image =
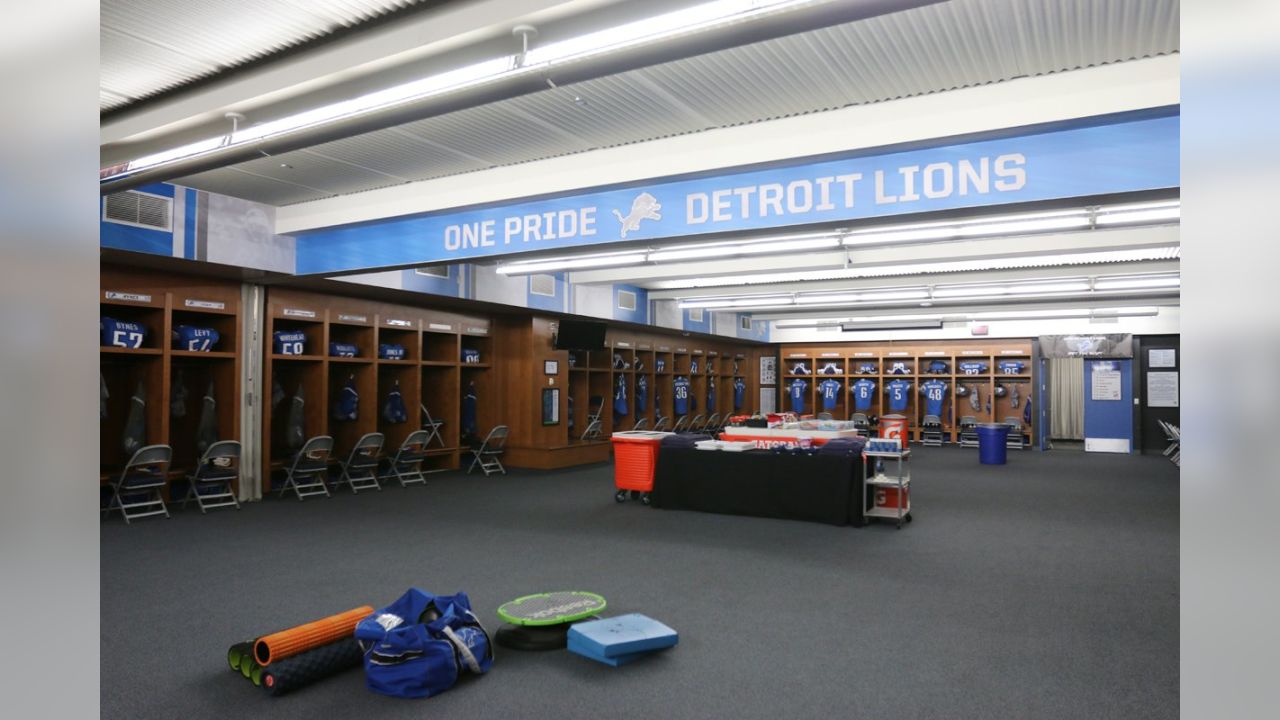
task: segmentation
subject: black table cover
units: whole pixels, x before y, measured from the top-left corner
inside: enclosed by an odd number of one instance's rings
[[[862,500],[864,495],[862,462],[858,455],[793,455],[761,450],[744,452],[704,451],[693,449],[664,447],[659,451],[651,500],[653,507],[811,521],[841,525],[846,524],[863,525]]]

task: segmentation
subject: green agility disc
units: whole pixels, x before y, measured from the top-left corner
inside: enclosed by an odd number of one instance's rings
[[[497,614],[504,621],[516,626],[545,626],[569,623],[595,615],[604,610],[606,606],[606,599],[595,593],[576,591],[559,591],[525,596],[511,601],[498,608]]]
[[[240,664],[243,657],[251,655],[253,643],[251,640],[245,642],[237,643],[233,645],[228,649],[227,658],[230,668],[234,671],[240,672]]]

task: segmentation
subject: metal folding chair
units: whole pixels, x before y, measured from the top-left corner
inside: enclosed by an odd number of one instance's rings
[[[468,475],[478,464],[487,477],[493,473],[500,472],[505,475],[505,469],[501,463],[499,458],[504,451],[509,429],[507,425],[501,425],[492,429],[479,448],[472,448],[473,460],[467,471]]]
[[[718,413],[713,413],[704,424],[702,429],[704,433],[714,433],[720,431],[722,424],[721,415]]]
[[[172,449],[167,445],[150,445],[139,448],[125,465],[119,477],[112,485],[112,495],[104,512],[108,516],[113,509],[120,509],[127,525],[133,519],[157,515],[170,516],[163,498],[163,490],[167,482],[168,471],[172,456]],[[136,508],[151,508],[146,510],[132,511]]]
[[[604,400],[602,396],[591,396],[589,399],[590,404],[588,409],[587,426],[579,439],[586,441],[598,440],[602,432],[603,425],[601,420],[604,404]],[[595,409],[593,413],[591,409],[593,405]]]
[[[223,507],[234,507],[239,511],[240,505],[235,495],[233,484],[240,476],[240,466],[241,446],[238,441],[228,440],[213,443],[208,447],[191,474],[187,475],[188,490],[183,499],[181,507],[185,509],[187,502],[194,497],[202,514],[208,510]]]
[[[925,415],[921,424],[921,444],[927,446],[941,447],[945,442],[942,426],[942,422],[940,417],[936,415]]]
[[[654,425],[654,431],[665,431],[670,424],[670,418],[666,416],[659,416]]]
[[[403,487],[413,484],[426,484],[426,478],[422,467],[426,454],[427,447],[431,434],[428,430],[413,431],[408,435],[388,462],[388,471],[382,477],[395,477]]]
[[[648,426],[648,418],[640,418],[635,424],[632,429],[632,431],[639,431],[646,430]]]
[[[977,420],[975,416],[961,416],[958,421],[959,431],[959,447],[975,448],[979,447],[979,440],[976,427],[977,425]]]
[[[691,432],[702,432],[706,423],[705,414],[699,413],[689,422],[688,429]]]
[[[334,484],[335,490],[345,483],[355,495],[361,490],[382,489],[378,476],[378,470],[382,448],[385,442],[385,435],[376,432],[366,434],[357,440],[346,460],[339,463],[341,470],[339,480]]]
[[[317,436],[307,440],[286,469],[285,481],[278,492],[281,497],[291,487],[299,500],[312,496],[331,496],[327,484],[328,461],[334,447],[334,439],[330,436]]]
[[[1026,445],[1021,418],[1013,416],[1008,416],[1002,421],[1009,427],[1009,431],[1006,442],[1006,447],[1014,449],[1025,449]]]
[[[427,440],[424,444],[424,449],[428,446],[433,439],[439,442],[442,449],[447,447],[440,432],[440,428],[446,423],[441,420],[436,420],[432,417],[424,404],[420,404],[420,408],[423,418],[422,429],[428,432]]]
[[[677,433],[690,431],[690,416],[686,415],[682,415],[677,420],[671,431]]]

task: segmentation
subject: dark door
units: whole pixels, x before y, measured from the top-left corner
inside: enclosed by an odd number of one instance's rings
[[[1149,395],[1150,380],[1169,380],[1169,375],[1162,378],[1149,378],[1149,373],[1172,373],[1176,376],[1180,374],[1180,339],[1178,335],[1149,335],[1139,337],[1138,349],[1140,353],[1137,391],[1141,401],[1138,412],[1140,425],[1140,448],[1143,453],[1161,453],[1169,444],[1158,420],[1180,426],[1180,407],[1152,407]],[[1153,360],[1158,364],[1153,366]],[[1170,386],[1165,382],[1164,387]]]

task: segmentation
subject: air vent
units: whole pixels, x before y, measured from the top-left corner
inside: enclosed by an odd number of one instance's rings
[[[740,329],[744,331],[752,331],[752,321],[750,317],[745,315],[740,317]]]
[[[549,274],[535,274],[530,276],[529,285],[529,291],[531,294],[550,297],[555,297],[555,290],[556,280],[554,276]]]
[[[416,274],[432,277],[448,279],[449,275],[449,266],[445,265],[436,265],[438,266],[421,267],[415,269]]]
[[[172,232],[172,199],[162,196],[134,191],[123,192],[107,195],[103,204],[103,221],[146,228],[168,232]]]
[[[624,290],[619,290],[617,300],[618,308],[624,310],[633,312],[636,310],[637,298],[635,292]]]
[[[704,309],[702,308],[689,309],[689,319],[691,322],[700,323],[704,322]]]

